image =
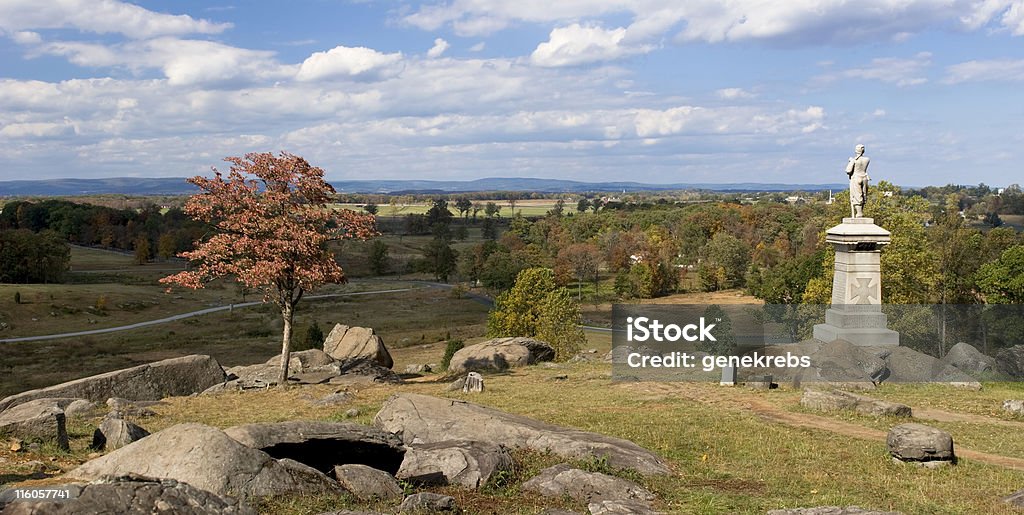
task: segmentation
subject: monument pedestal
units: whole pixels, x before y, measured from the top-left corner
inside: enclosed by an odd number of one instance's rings
[[[887,316],[881,312],[881,280],[880,255],[882,248],[891,242],[891,233],[874,224],[872,218],[844,218],[841,224],[827,230],[826,241],[834,246],[836,251],[831,306],[826,312],[826,323],[814,325],[813,338],[826,342],[842,339],[857,345],[899,345],[899,333],[887,329]]]

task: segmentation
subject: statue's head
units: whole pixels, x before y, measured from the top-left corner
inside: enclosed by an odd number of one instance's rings
[[[857,144],[855,148],[855,152],[858,154],[863,154],[865,151],[865,146],[862,144]]]

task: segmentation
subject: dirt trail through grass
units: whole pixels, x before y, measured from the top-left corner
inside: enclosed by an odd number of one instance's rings
[[[754,392],[738,388],[720,388],[716,386],[696,383],[669,384],[665,383],[632,383],[624,386],[634,386],[641,391],[657,396],[663,394],[678,396],[720,408],[752,413],[763,420],[792,427],[820,430],[864,440],[886,441],[887,432],[818,415],[788,411],[784,408],[761,399]],[[914,419],[956,422],[967,422],[1005,426],[1024,427],[1022,423],[975,415],[954,413],[939,410],[914,408]],[[1024,472],[1024,459],[977,451],[957,445],[956,452],[958,457]]]

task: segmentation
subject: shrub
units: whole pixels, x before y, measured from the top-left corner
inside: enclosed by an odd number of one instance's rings
[[[16,291],[14,294],[14,300],[15,304],[21,304],[21,293]]]
[[[324,342],[324,335],[316,320],[314,320],[307,329],[303,337],[295,342],[294,343],[292,349],[294,351],[300,351],[318,348],[321,348]]]
[[[441,363],[442,369],[447,369],[454,354],[458,351],[464,348],[464,342],[460,339],[454,339],[447,342],[444,356]]]

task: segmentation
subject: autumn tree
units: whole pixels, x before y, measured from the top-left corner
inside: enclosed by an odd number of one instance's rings
[[[185,214],[210,226],[211,232],[207,239],[195,242],[195,249],[179,254],[193,263],[190,269],[162,279],[162,283],[197,289],[218,278],[231,277],[246,286],[264,292],[264,301],[274,302],[280,310],[283,321],[281,369],[277,384],[286,385],[295,309],[304,294],[324,284],[346,282],[346,276],[327,246],[330,241],[354,238],[363,239],[376,234],[373,216],[352,211],[330,209],[327,204],[335,189],[324,181],[322,168],[312,166],[302,157],[283,152],[276,156],[271,153],[249,153],[242,157],[225,158],[232,165],[226,176],[214,167],[214,178],[198,176],[188,180],[202,191],[190,197],[185,205]]]
[[[150,255],[150,244],[148,238],[144,237],[141,237],[136,240],[134,250],[134,263],[137,265],[142,265],[149,261]]]

